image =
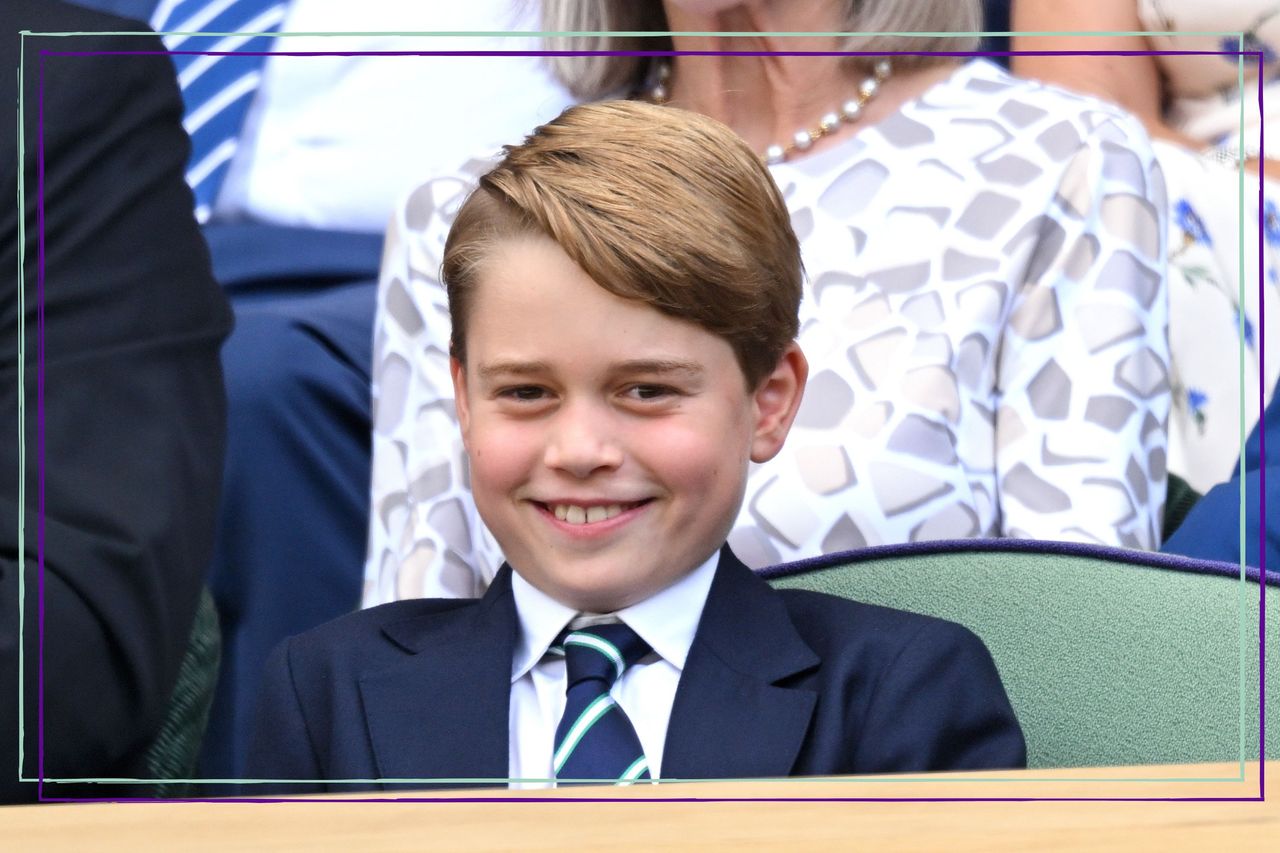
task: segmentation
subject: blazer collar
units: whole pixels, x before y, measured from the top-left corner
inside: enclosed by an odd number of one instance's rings
[[[820,659],[799,636],[779,595],[737,559],[725,546],[675,697],[666,738],[661,774],[666,779],[782,777],[790,774],[805,738],[817,698],[815,691],[782,686],[780,682],[819,665]]]
[[[783,686],[786,679],[820,665],[819,657],[801,640],[779,595],[724,547],[674,699],[665,745],[662,776],[668,779],[783,777],[789,775],[801,749],[817,699],[817,692]],[[360,689],[378,773],[383,779],[505,779],[509,771],[510,670],[518,629],[509,568],[504,565],[479,603],[385,625],[384,635],[410,654],[401,662],[361,678]]]
[[[384,625],[383,634],[409,654],[401,662],[360,678],[359,687],[379,778],[387,779],[506,779],[509,771],[509,730],[510,668],[518,627],[510,583],[510,569],[504,565],[479,603],[460,602],[457,608]]]

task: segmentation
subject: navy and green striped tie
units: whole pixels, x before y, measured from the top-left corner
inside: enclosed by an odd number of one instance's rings
[[[565,711],[556,732],[553,768],[556,779],[609,781],[624,784],[651,778],[648,763],[638,737],[628,717],[610,696],[610,688],[626,669],[650,651],[650,646],[626,625],[616,622],[565,632],[551,649],[563,648],[568,678]]]

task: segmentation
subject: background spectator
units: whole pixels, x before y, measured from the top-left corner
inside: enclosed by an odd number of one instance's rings
[[[0,209],[0,404],[10,428],[0,447],[0,677],[0,801],[35,798],[35,785],[17,783],[18,701],[9,691],[18,683],[19,574],[25,578],[23,646],[24,776],[38,771],[38,547],[44,548],[44,774],[53,778],[136,776],[172,691],[212,549],[225,431],[225,407],[218,347],[232,325],[226,299],[211,277],[208,254],[191,213],[192,195],[182,178],[189,145],[181,124],[181,100],[164,55],[38,57],[37,50],[160,50],[158,38],[145,37],[28,38],[21,58],[17,31],[133,31],[142,25],[48,0],[12,0],[0,6],[0,62],[12,93],[21,59],[24,87],[22,155],[13,110],[0,116],[0,161],[19,166],[0,172],[0,193],[16,198],[19,168],[25,180],[25,209]],[[24,322],[24,382],[19,384],[19,316]],[[19,304],[19,245],[24,246],[25,301]],[[25,468],[20,470],[16,422],[25,439]],[[25,488],[23,529],[18,528],[20,483]],[[20,398],[26,403],[22,422],[16,417]],[[57,785],[45,794],[66,795]]]

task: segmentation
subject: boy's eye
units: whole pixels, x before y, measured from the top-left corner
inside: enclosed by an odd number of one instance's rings
[[[537,386],[517,386],[500,390],[498,396],[519,401],[536,401],[544,398],[546,394],[545,389]]]
[[[668,397],[675,393],[674,389],[667,386],[652,384],[638,384],[629,387],[626,392],[629,397],[639,400],[656,400]]]

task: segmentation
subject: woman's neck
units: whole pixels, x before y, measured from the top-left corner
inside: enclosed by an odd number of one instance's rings
[[[858,96],[859,85],[870,73],[834,56],[683,56],[673,57],[669,91],[669,104],[703,113],[729,125],[756,150],[763,153],[771,144],[787,145],[795,132],[815,128],[823,116]],[[746,2],[713,14],[695,14],[674,0],[665,4],[672,33],[722,32],[835,32],[843,29],[838,3],[802,0]],[[858,130],[892,114],[906,102],[952,72],[954,62],[906,74],[895,73],[880,85],[877,95],[865,103],[858,121],[844,124],[803,153],[813,153],[852,136]],[[840,49],[840,38],[831,36],[761,36],[725,38],[716,35],[676,35],[672,37],[676,51],[831,51]]]

